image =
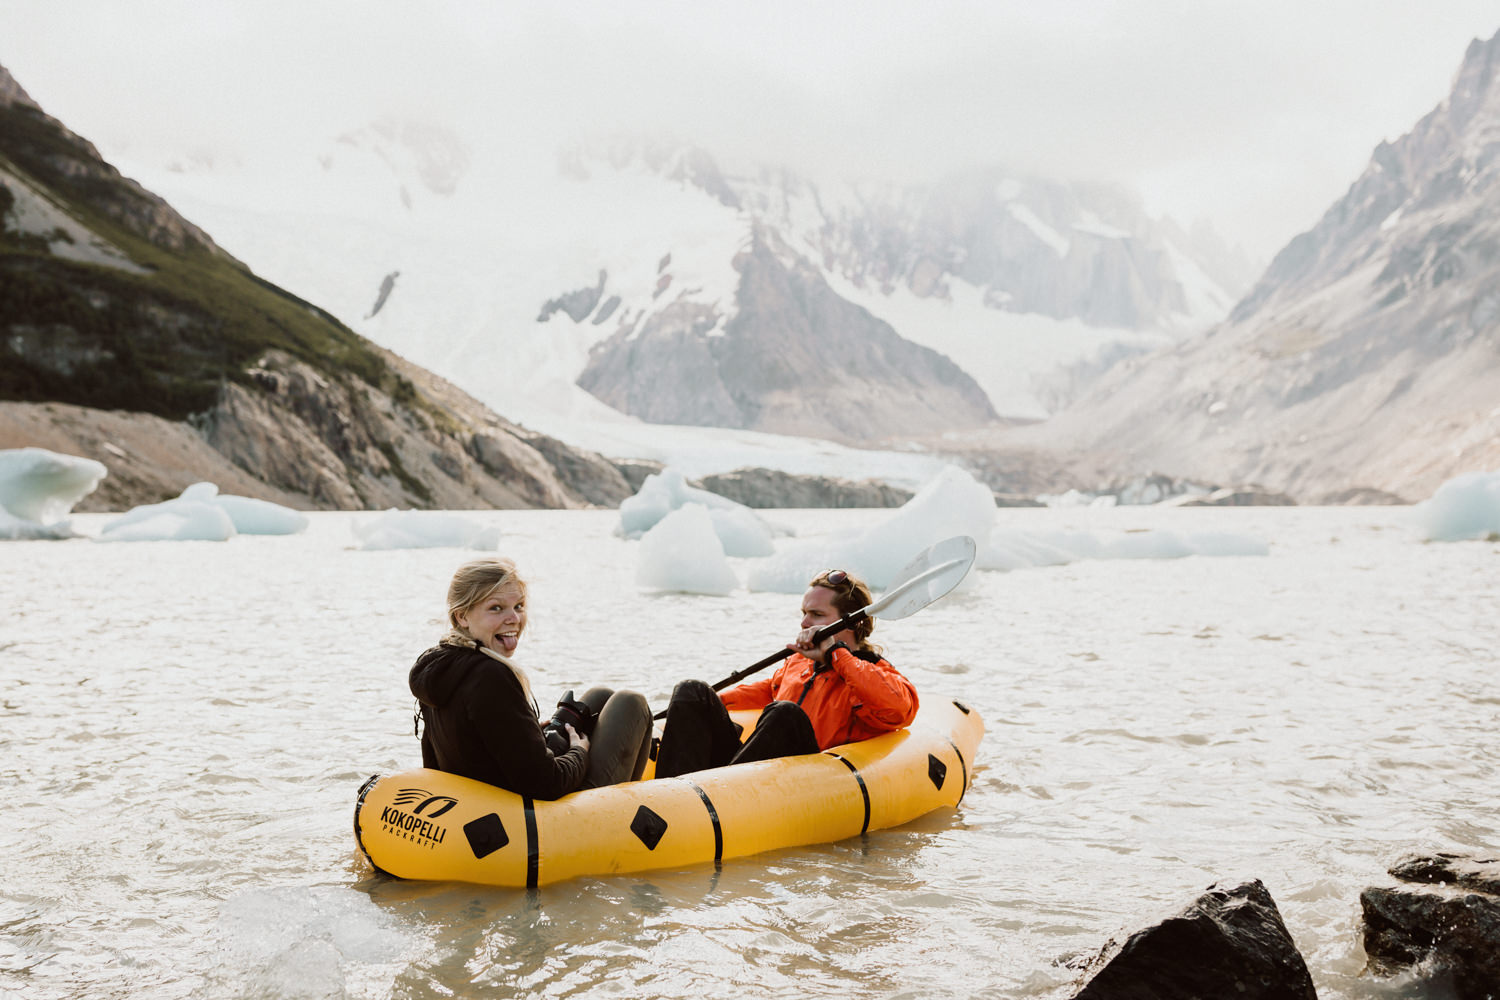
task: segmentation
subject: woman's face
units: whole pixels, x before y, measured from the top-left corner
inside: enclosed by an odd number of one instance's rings
[[[493,650],[507,656],[514,653],[526,623],[525,595],[523,589],[513,581],[501,585],[480,601],[456,616],[459,625],[468,634]]]

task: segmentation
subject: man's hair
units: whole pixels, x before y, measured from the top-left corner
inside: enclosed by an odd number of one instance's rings
[[[868,606],[873,600],[870,589],[862,580],[845,571],[825,570],[812,579],[808,586],[826,588],[834,593],[833,604],[842,617]],[[868,642],[875,625],[875,619],[865,616],[851,626],[859,649],[882,655],[881,647]]]

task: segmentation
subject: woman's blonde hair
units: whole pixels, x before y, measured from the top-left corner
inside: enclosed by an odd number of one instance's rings
[[[471,634],[459,624],[459,616],[482,602],[498,589],[509,584],[517,585],[524,599],[528,587],[511,560],[501,557],[486,557],[465,563],[456,570],[450,582],[447,595],[449,630],[440,641],[445,645],[472,647],[510,668],[518,679],[528,700],[535,706],[535,701],[527,675],[518,664],[492,649],[484,642]]]
[[[449,624],[451,628],[462,631],[457,617],[474,607],[499,588],[509,583],[517,584],[524,598],[527,590],[526,584],[511,560],[501,557],[488,557],[471,561],[460,566],[455,572],[449,586],[447,595]]]
[[[864,582],[852,574],[842,570],[825,570],[810,581],[809,587],[820,587],[828,589],[834,593],[833,606],[843,617],[870,605],[874,601],[870,589]],[[864,615],[850,627],[855,636],[859,650],[868,651],[877,655],[883,655],[883,648],[868,641],[876,623],[873,618]]]

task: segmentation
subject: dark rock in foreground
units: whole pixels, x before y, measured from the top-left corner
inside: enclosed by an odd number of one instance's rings
[[[1316,1000],[1316,992],[1303,958],[1295,946],[1268,891],[1257,879],[1227,889],[1215,884],[1183,910],[1120,941],[1112,941],[1086,966],[1087,981],[1073,1000],[1202,1000],[1221,997],[1239,1000]]]
[[[1433,977],[1449,977],[1457,1000],[1492,1000],[1500,996],[1500,861],[1467,859],[1449,854],[1405,858],[1389,870],[1396,879],[1421,885],[1368,888],[1360,897],[1364,920],[1363,941],[1371,971],[1387,976],[1421,964]]]

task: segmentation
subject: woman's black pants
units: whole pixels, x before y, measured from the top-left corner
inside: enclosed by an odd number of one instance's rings
[[[655,772],[656,777],[669,777],[726,765],[818,752],[820,748],[810,720],[800,707],[789,701],[774,701],[765,707],[749,739],[741,746],[739,739],[741,728],[733,722],[718,695],[708,684],[700,680],[687,680],[676,685],[667,710]]]

